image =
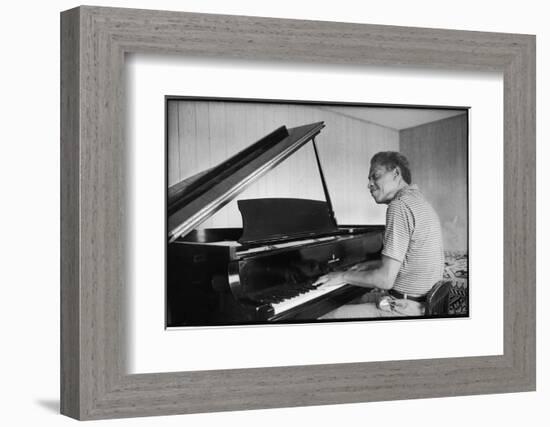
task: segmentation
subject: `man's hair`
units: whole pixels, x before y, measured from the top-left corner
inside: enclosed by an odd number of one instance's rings
[[[408,160],[405,156],[398,152],[392,151],[387,151],[383,152],[379,152],[374,155],[371,160],[371,166],[376,165],[380,165],[385,167],[386,169],[391,170],[399,167],[402,176],[404,180],[407,184],[411,184],[411,174]]]

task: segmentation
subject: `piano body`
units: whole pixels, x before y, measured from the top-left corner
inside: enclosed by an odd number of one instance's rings
[[[174,185],[168,189],[168,227],[166,306],[166,327],[224,325],[311,321],[362,294],[365,289],[347,284],[326,286],[317,284],[317,278],[330,271],[343,270],[379,259],[382,246],[383,226],[337,226],[316,146],[315,138],[324,126],[323,121],[290,129],[283,126],[219,165]],[[313,146],[326,201],[284,198],[273,198],[242,200],[237,201],[243,222],[243,228],[196,228],[203,222],[228,203],[235,203],[235,198],[251,183],[311,141]]]

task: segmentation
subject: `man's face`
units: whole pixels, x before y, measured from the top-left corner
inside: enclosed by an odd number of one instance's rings
[[[371,166],[369,173],[369,180],[368,187],[371,194],[377,204],[389,204],[399,189],[399,180],[398,171],[395,169],[388,170],[385,166],[375,164]]]

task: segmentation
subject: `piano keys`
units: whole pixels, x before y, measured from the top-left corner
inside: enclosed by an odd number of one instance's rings
[[[170,187],[168,198],[167,326],[201,326],[311,321],[361,295],[366,290],[344,283],[337,285],[324,285],[317,280],[327,272],[352,268],[363,263],[380,259],[384,226],[341,226],[337,224],[314,139],[324,127],[323,121],[291,129],[283,126],[219,165]],[[307,143],[313,144],[326,201],[292,198],[271,198],[235,200],[244,189]],[[236,203],[242,216],[243,228],[199,228],[199,225],[228,203]]]

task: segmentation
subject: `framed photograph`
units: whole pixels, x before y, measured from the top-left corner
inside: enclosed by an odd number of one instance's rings
[[[535,390],[535,36],[108,8],[80,7],[62,13],[61,120],[62,208],[61,411],[72,418],[90,419],[191,413]],[[216,342],[223,352],[204,352],[205,342]],[[387,336],[407,338],[406,349]],[[368,336],[372,346],[354,338]]]

